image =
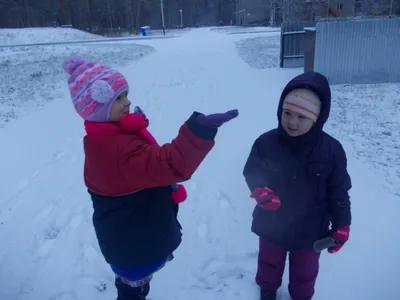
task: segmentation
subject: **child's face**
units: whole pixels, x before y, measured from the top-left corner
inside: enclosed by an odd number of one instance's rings
[[[130,107],[131,103],[127,97],[127,92],[124,92],[115,100],[111,108],[110,113],[110,121],[115,122],[119,121],[124,115],[129,114],[130,110]]]
[[[291,110],[285,109],[284,109],[282,113],[282,119],[281,117],[282,126],[289,136],[295,137],[300,136],[305,134],[313,127],[314,123],[312,120],[298,113]]]

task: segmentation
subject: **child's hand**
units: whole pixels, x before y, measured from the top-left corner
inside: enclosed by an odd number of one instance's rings
[[[173,201],[175,204],[179,204],[185,201],[187,197],[187,193],[185,187],[181,184],[173,184],[175,185],[171,185],[172,193],[172,197]]]
[[[272,210],[274,211],[280,208],[281,203],[279,197],[275,195],[273,191],[267,187],[260,188],[258,187],[253,190],[253,191],[251,195],[251,198],[255,199],[260,207],[267,210]]]
[[[142,116],[145,121],[146,127],[149,125],[149,121],[146,116],[146,115],[142,109],[138,106],[135,106],[134,111],[134,113]]]
[[[141,115],[135,114],[130,113],[121,118],[119,122],[121,127],[122,132],[136,132],[141,130],[144,128],[146,128],[146,124],[145,120]]]
[[[200,114],[197,118],[198,123],[202,124],[202,125],[210,127],[217,128],[221,126],[225,123],[235,118],[240,114],[236,108],[235,110],[231,110],[227,112],[223,113],[217,113],[208,115]]]
[[[335,241],[336,242],[336,246],[328,249],[328,252],[332,254],[338,252],[348,240],[349,236],[350,226],[340,227],[337,231],[332,232],[330,235]]]

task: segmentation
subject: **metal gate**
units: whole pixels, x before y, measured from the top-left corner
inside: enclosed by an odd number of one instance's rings
[[[304,66],[304,42],[305,28],[310,27],[315,27],[317,22],[318,21],[286,21],[282,23],[281,30],[280,58],[280,68],[299,68]]]

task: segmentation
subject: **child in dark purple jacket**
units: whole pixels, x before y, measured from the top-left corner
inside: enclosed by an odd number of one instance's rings
[[[251,197],[258,201],[253,213],[252,231],[260,237],[258,265],[256,281],[261,288],[261,300],[275,300],[277,290],[281,286],[287,253],[289,252],[289,292],[293,300],[308,300],[312,299],[319,268],[319,254],[312,248],[315,241],[331,235],[337,245],[327,250],[330,254],[340,250],[344,243],[348,240],[351,222],[351,212],[348,192],[351,188],[351,180],[347,170],[347,162],[346,155],[341,143],[323,131],[323,127],[329,117],[331,102],[331,91],[327,78],[318,73],[310,72],[300,75],[291,80],[282,92],[278,108],[278,116],[279,124],[277,128],[263,134],[254,142],[243,172],[246,181],[251,192]]]

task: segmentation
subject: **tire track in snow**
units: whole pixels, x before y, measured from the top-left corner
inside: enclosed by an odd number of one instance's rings
[[[34,185],[37,178],[43,169],[39,169],[32,174],[32,175],[25,179],[20,180],[19,184],[17,186],[16,192],[7,200],[5,202],[5,206],[0,211],[0,225],[4,225],[4,223],[8,222],[10,218],[12,218],[15,212],[23,202],[24,198],[20,196],[33,184]],[[66,153],[65,151],[58,151],[53,154],[53,159],[44,166],[44,168],[48,168],[54,165],[59,160],[61,160]]]
[[[7,214],[2,214],[3,223],[1,227],[0,240],[10,239],[6,246],[0,249],[1,265],[0,278],[7,278],[0,281],[0,299],[43,299],[52,290],[59,294],[53,299],[76,299],[73,286],[67,286],[79,278],[79,274],[75,274],[75,269],[85,275],[85,268],[80,266],[87,266],[89,260],[93,264],[97,257],[94,234],[91,224],[91,208],[89,199],[81,177],[81,165],[76,156],[66,151],[58,151],[53,154],[52,160],[35,172],[24,182],[23,189],[19,189],[7,203]],[[15,232],[10,240],[11,232]],[[65,277],[71,277],[66,282]],[[55,181],[49,182],[53,177]],[[21,265],[21,269],[15,267]],[[66,291],[60,294],[60,290]]]

